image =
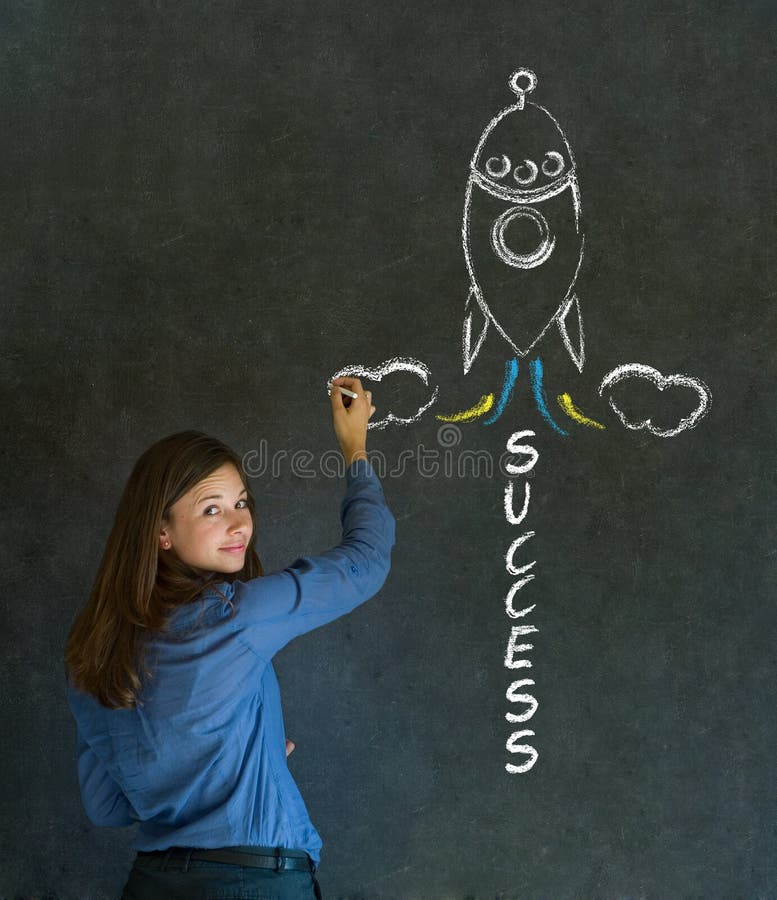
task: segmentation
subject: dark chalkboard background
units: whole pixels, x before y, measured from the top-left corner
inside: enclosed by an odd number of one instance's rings
[[[464,3],[42,3],[6,2],[0,10],[0,248],[4,449],[3,813],[0,896],[105,899],[117,895],[131,864],[130,831],[94,828],[81,808],[76,777],[74,727],[64,700],[62,656],[67,631],[91,584],[124,482],[136,457],[158,437],[189,427],[214,433],[242,452],[309,450],[317,460],[336,445],[323,381],[340,367],[409,355],[429,365],[440,392],[436,405],[412,426],[370,431],[368,446],[393,465],[407,449],[415,458],[382,483],[398,524],[392,572],[381,594],[348,617],[296,640],[276,658],[288,734],[298,745],[289,762],[324,842],[320,881],[328,899],[777,897],[775,770],[775,414],[776,14],[772,2]],[[460,235],[464,186],[474,145],[489,119],[513,100],[506,80],[524,65],[538,73],[536,99],[561,122],[578,163],[587,254],[578,281],[587,337],[587,365],[580,376],[554,338],[540,345],[549,401],[563,391],[608,429],[596,432],[563,418],[570,435],[560,437],[538,415],[523,362],[514,399],[496,424],[463,423],[454,453],[479,449],[498,459],[512,431],[533,429],[538,452],[527,524],[536,533],[517,561],[536,559],[531,661],[539,710],[524,727],[507,723],[506,614],[504,553],[519,531],[503,518],[504,477],[425,477],[415,463],[422,449],[440,450],[437,415],[463,410],[500,387],[509,348],[492,334],[466,377],[460,363],[461,319],[468,286]],[[343,480],[295,475],[287,456],[277,472],[252,479],[260,513],[258,549],[268,571],[337,543]],[[712,391],[711,412],[694,428],[667,439],[623,428],[596,391],[605,372],[630,361],[700,377]],[[378,412],[413,412],[425,393],[406,377],[372,385]],[[507,775],[505,741],[516,727],[532,728],[539,761],[526,775]]]

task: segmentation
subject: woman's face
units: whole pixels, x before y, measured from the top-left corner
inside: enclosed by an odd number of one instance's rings
[[[247,503],[245,487],[238,471],[233,464],[227,463],[202,480],[172,505],[170,519],[163,519],[159,539],[160,552],[174,554],[201,574],[207,571],[234,573],[243,568],[247,546],[252,536],[252,522]]]

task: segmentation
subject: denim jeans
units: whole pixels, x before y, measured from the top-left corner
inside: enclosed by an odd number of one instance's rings
[[[311,866],[311,871],[289,870],[279,872],[268,868],[257,868],[205,860],[167,859],[163,856],[147,857],[137,855],[119,900],[215,900],[321,900],[320,887]]]

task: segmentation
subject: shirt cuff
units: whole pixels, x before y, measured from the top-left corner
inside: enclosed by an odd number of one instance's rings
[[[362,457],[359,457],[352,462],[346,471],[346,481],[348,485],[360,478],[372,478],[377,476],[369,460]]]

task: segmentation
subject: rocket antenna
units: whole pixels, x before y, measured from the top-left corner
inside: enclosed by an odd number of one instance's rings
[[[518,101],[518,110],[524,109],[525,95],[533,91],[537,84],[537,77],[535,73],[528,69],[520,69],[513,73],[509,81],[509,85],[512,91],[516,94]],[[525,79],[527,83],[523,84],[519,83],[521,79]]]

